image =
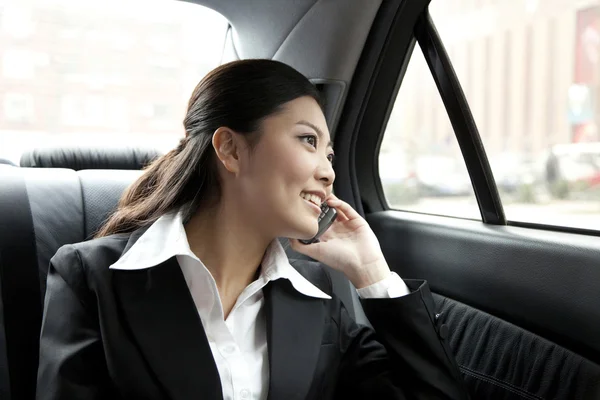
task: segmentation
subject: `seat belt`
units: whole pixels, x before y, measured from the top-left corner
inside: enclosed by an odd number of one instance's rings
[[[40,289],[35,234],[25,180],[21,170],[13,167],[0,169],[0,302],[1,309],[0,322],[0,354],[0,399],[35,400],[37,369],[39,358],[39,340],[42,316],[42,303]]]
[[[2,297],[2,285],[0,285],[0,398],[5,398],[10,400],[10,380],[6,341],[5,328],[6,324],[4,318],[4,307]],[[0,282],[1,284],[1,277]],[[1,258],[0,261],[1,264]]]

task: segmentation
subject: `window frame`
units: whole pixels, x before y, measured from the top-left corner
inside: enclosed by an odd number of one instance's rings
[[[363,208],[368,212],[387,211],[404,211],[390,208],[385,198],[378,166],[379,152],[389,117],[416,44],[420,46],[451,123],[472,183],[483,223],[493,225],[504,225],[551,231],[581,234],[592,236],[600,236],[600,231],[596,230],[556,225],[507,220],[502,203],[483,144],[463,90],[429,12],[426,6],[417,17],[412,25],[405,20],[402,22],[412,30],[413,35],[407,46],[406,39],[399,35],[395,39],[392,31],[388,44],[381,58],[383,65],[372,79],[372,90],[366,104],[357,135],[356,148],[362,150],[355,153],[356,188],[360,188],[360,196]]]
[[[483,223],[506,226],[507,222],[500,197],[484,147],[465,95],[446,51],[429,12],[425,11],[418,20],[414,31],[417,41],[422,50],[426,61],[450,120],[468,171],[479,207]]]

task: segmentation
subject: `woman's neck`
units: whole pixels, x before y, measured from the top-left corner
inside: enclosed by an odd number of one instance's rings
[[[185,229],[190,248],[211,273],[216,282],[223,305],[226,317],[244,288],[254,280],[266,249],[272,239],[261,236],[252,224],[244,218],[243,211],[234,205],[222,202],[217,206],[209,209],[199,210],[185,225]]]

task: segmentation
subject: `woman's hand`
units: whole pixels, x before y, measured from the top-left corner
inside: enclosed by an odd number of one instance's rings
[[[312,244],[305,245],[294,239],[290,239],[291,247],[295,250],[344,273],[349,280],[359,289],[370,285],[384,279],[391,273],[383,255],[377,238],[366,221],[348,204],[331,194],[326,201],[329,206],[336,208],[338,215],[335,221],[325,233],[319,238],[320,242]]]

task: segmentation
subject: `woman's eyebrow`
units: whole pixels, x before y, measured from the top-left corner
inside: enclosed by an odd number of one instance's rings
[[[299,125],[303,125],[307,126],[311,128],[322,138],[324,135],[324,133],[315,125],[307,121],[303,120],[300,121],[296,123]],[[330,140],[327,146],[333,148],[333,142]]]

